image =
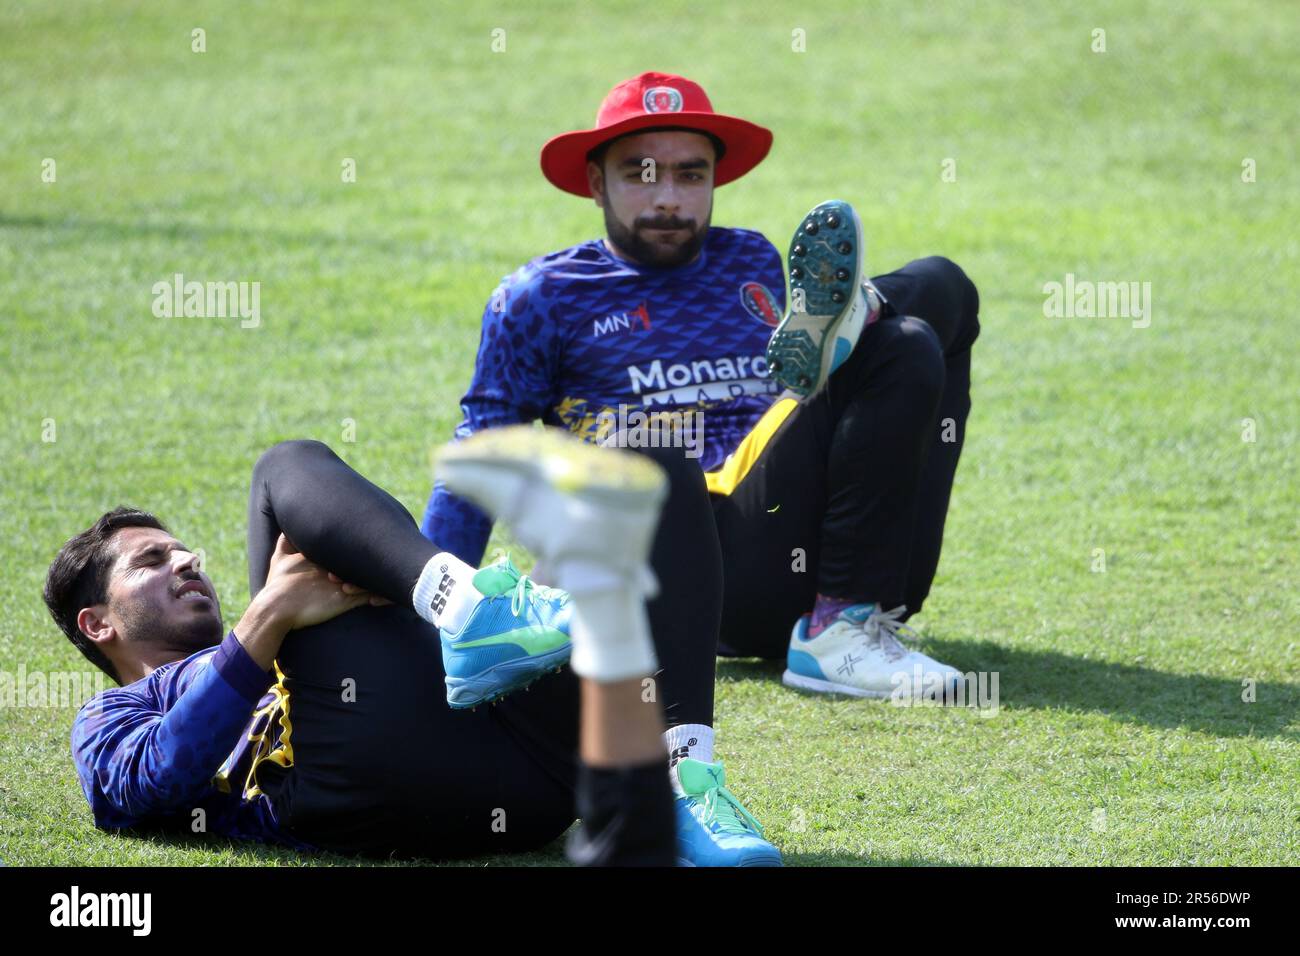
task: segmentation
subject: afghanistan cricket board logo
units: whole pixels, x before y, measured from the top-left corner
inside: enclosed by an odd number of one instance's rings
[[[772,293],[761,283],[751,281],[740,285],[740,298],[746,310],[754,317],[768,326],[774,328],[780,323],[781,316]]]
[[[661,86],[647,89],[643,96],[643,105],[646,113],[674,112],[681,111],[683,104],[683,100],[679,91],[671,87]]]

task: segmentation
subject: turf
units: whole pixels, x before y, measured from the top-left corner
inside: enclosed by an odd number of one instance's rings
[[[732,785],[793,864],[1291,864],[1300,856],[1300,572],[1297,349],[1296,17],[1286,3],[984,3],[654,4],[353,4],[0,2],[0,482],[0,671],[83,672],[87,667],[51,624],[38,594],[46,566],[63,539],[118,502],[151,507],[205,552],[230,621],[245,607],[244,492],[256,454],[283,437],[321,438],[419,514],[430,486],[429,449],[449,436],[475,352],[480,312],[498,278],[533,256],[598,234],[598,210],[547,185],[537,170],[537,148],[552,133],[589,124],[597,101],[615,80],[654,67],[701,80],[717,106],[774,128],[774,153],[752,175],[717,192],[714,223],[759,228],[781,248],[804,209],[832,195],[855,202],[870,236],[873,272],[934,252],[958,260],[981,288],[983,332],[974,352],[974,405],[937,581],[918,624],[924,649],[964,670],[999,673],[997,715],[806,697],[780,687],[780,664],[727,661],[719,667],[718,742]],[[67,754],[73,708],[0,707],[0,860],[12,864],[297,864],[303,857],[253,846],[113,837],[94,831]],[[262,326],[243,330],[236,319],[155,319],[151,286],[178,271],[188,278],[260,281]],[[1044,284],[1078,279],[1151,282],[1152,320],[1045,317]],[[476,863],[562,864],[558,844],[545,853]],[[191,53],[192,28],[206,29],[207,53]],[[356,160],[356,183],[341,182],[343,159]],[[57,182],[41,181],[44,158],[57,161]],[[493,28],[505,29],[506,51],[491,51]]]

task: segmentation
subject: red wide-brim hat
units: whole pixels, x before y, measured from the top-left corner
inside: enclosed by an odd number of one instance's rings
[[[604,99],[597,114],[595,128],[564,133],[551,138],[541,149],[540,162],[543,173],[550,182],[564,191],[583,197],[591,197],[586,174],[587,154],[595,147],[620,136],[657,127],[680,127],[712,134],[725,143],[725,152],[715,167],[714,186],[720,186],[739,178],[752,169],[768,154],[773,138],[769,129],[742,119],[714,112],[708,97],[699,85],[681,76],[654,72],[645,72],[615,86]]]

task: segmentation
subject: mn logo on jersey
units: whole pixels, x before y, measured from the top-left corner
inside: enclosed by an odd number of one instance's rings
[[[768,326],[774,328],[779,324],[781,317],[777,307],[775,298],[767,288],[758,282],[750,281],[742,284],[740,288],[740,295],[742,303],[747,311],[754,317]]]
[[[681,94],[677,89],[665,86],[648,88],[643,95],[643,105],[646,113],[675,112],[682,110],[683,102]]]
[[[646,303],[642,302],[636,309],[608,315],[603,318],[594,320],[592,336],[597,337],[615,331],[626,331],[635,328],[637,323],[647,331],[651,328],[650,318]]]

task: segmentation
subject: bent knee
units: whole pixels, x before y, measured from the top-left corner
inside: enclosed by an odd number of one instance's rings
[[[291,439],[278,442],[262,453],[258,461],[273,461],[286,457],[298,456],[305,454],[321,454],[334,455],[333,451],[324,443],[314,439]]]
[[[938,395],[944,388],[946,377],[946,368],[942,344],[933,328],[923,320],[910,316],[898,318],[889,346],[894,361],[902,364],[906,371],[905,380],[913,387]]]
[[[309,456],[327,455],[333,457],[335,453],[325,443],[312,439],[292,439],[278,442],[260,455],[254,467],[254,474],[262,474],[281,465],[287,461]]]
[[[925,258],[928,269],[964,307],[971,306],[978,313],[978,289],[960,265],[945,256],[936,255]]]
[[[931,256],[925,260],[931,272],[944,291],[944,297],[950,303],[950,307],[960,318],[970,331],[964,337],[969,345],[978,337],[979,293],[976,285],[956,262],[944,256]]]

